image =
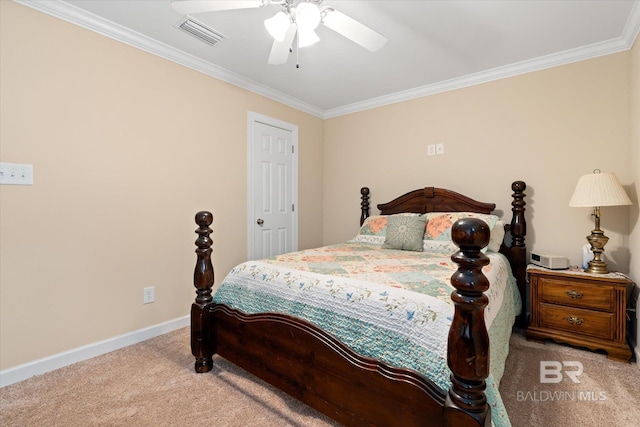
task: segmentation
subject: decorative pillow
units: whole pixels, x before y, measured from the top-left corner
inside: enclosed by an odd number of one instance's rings
[[[397,215],[390,215],[387,220],[386,238],[382,248],[389,249],[394,249],[416,251],[423,251],[423,240],[425,229],[426,217],[422,215],[417,216]]]
[[[505,234],[504,223],[502,220],[498,220],[495,225],[491,231],[490,241],[487,247],[487,251],[498,252],[502,243],[504,239]]]
[[[384,236],[386,231],[387,225],[387,220],[388,216],[379,215],[377,216],[370,216],[366,218],[363,224],[360,229],[359,234],[362,235],[369,235]]]
[[[361,235],[386,236],[387,222],[389,215],[377,215],[367,217],[362,225],[358,234]],[[420,216],[420,214],[414,213],[400,213],[393,216],[411,216],[413,217]]]
[[[452,225],[459,219],[464,218],[478,218],[484,221],[489,226],[492,236],[497,223],[500,219],[497,215],[475,213],[471,212],[433,212],[425,214],[427,219],[426,228],[423,245],[423,251],[434,254],[452,254],[459,249],[452,241],[451,232]],[[504,229],[502,226],[502,236],[499,241],[498,246],[498,250],[504,235]],[[484,253],[489,246],[483,249]]]
[[[448,241],[452,241],[451,232],[452,225],[458,220],[462,218],[478,218],[484,221],[489,227],[491,231],[494,228],[496,223],[500,218],[496,215],[475,213],[471,212],[432,212],[426,214],[427,219],[426,230],[424,239],[429,240]]]

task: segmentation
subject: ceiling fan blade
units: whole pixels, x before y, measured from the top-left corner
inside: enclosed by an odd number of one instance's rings
[[[288,29],[283,41],[274,40],[271,51],[268,61],[268,64],[273,65],[278,65],[286,63],[297,31],[297,24],[292,23]]]
[[[367,49],[374,52],[383,47],[387,42],[387,38],[378,33],[350,17],[334,9],[327,9],[327,14],[322,18],[322,23],[329,28]]]
[[[213,12],[227,10],[253,8],[263,7],[264,3],[262,0],[182,0],[174,0],[170,3],[174,10],[184,15],[207,12]]]

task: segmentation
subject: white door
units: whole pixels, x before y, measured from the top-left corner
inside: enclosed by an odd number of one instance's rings
[[[249,178],[249,203],[248,224],[249,246],[249,259],[259,259],[297,250],[297,126],[254,113],[249,113],[249,148]]]

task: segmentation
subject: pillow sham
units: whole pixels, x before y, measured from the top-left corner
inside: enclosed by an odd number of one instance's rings
[[[477,218],[483,220],[489,227],[492,237],[494,233],[493,229],[500,228],[495,226],[500,219],[497,215],[483,214],[471,212],[432,212],[426,214],[427,221],[423,245],[423,251],[434,254],[451,254],[457,251],[458,247],[452,242],[451,231],[452,225],[458,220],[464,218]],[[498,250],[504,236],[504,229],[502,226],[502,237],[496,236],[499,239]],[[492,250],[488,244],[482,251]]]
[[[423,215],[416,216],[398,215],[392,215],[387,217],[387,226],[384,244],[382,246],[383,249],[394,249],[414,251],[423,251],[423,240],[425,229],[426,217]]]
[[[366,218],[354,240],[357,241],[378,244],[385,244],[389,218],[395,217],[422,217],[426,219],[425,230],[422,243],[422,251],[433,254],[446,255],[456,252],[459,248],[451,241],[451,227],[458,219],[470,217],[482,219],[489,227],[491,231],[491,236],[489,244],[482,252],[489,251],[498,252],[504,237],[504,222],[496,215],[467,212],[432,212],[421,215],[416,213],[403,213],[391,215],[376,215]],[[389,242],[387,246],[395,246]]]
[[[386,231],[387,223],[388,216],[378,215],[376,216],[371,216],[367,217],[362,225],[358,234],[361,235],[367,235],[384,236]]]
[[[458,220],[464,218],[477,218],[482,220],[488,225],[490,230],[494,229],[496,222],[500,219],[497,215],[475,213],[471,212],[432,212],[426,214],[427,220],[426,229],[424,238],[427,240],[452,241],[451,232],[452,225]]]

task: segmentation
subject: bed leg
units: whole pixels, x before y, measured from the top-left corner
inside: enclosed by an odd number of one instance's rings
[[[199,227],[195,231],[199,236],[195,242],[196,246],[197,261],[194,272],[194,285],[196,289],[196,298],[191,308],[191,343],[192,353],[195,357],[195,371],[201,373],[210,371],[213,365],[212,358],[215,346],[210,335],[209,314],[209,306],[213,303],[212,290],[214,282],[214,272],[211,260],[212,242],[210,235],[213,230],[209,227],[212,223],[214,217],[210,212],[202,211],[196,214],[195,221]]]
[[[489,299],[482,293],[489,289],[489,282],[482,272],[482,267],[490,263],[489,258],[480,251],[489,243],[490,231],[486,223],[478,219],[466,218],[457,221],[452,228],[452,239],[461,250],[452,255],[452,260],[458,264],[458,268],[451,278],[451,284],[457,289],[450,294],[455,306],[454,316],[448,338],[448,365],[451,371],[451,386],[445,402],[444,426],[491,426],[491,416],[485,395],[486,379],[489,373],[489,339],[484,318],[484,311]]]

